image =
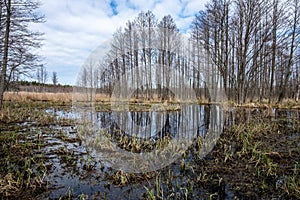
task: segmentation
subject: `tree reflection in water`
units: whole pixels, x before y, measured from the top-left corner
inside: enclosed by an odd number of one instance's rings
[[[224,114],[218,106],[198,105],[187,105],[181,107],[180,111],[138,111],[100,112],[97,113],[97,125],[99,129],[104,129],[112,135],[112,138],[117,135],[149,140],[150,139],[156,140],[168,136],[172,139],[180,138],[184,137],[189,138],[193,138],[200,137],[204,138],[208,133],[208,129],[210,134],[214,133],[219,134],[222,130],[224,118]]]
[[[198,157],[202,158],[212,150],[222,132],[225,116],[225,112],[220,106],[214,105],[181,104],[179,109],[175,111],[170,111],[153,109],[149,111],[125,111],[121,110],[106,112],[97,112],[93,110],[86,109],[81,113],[83,125],[79,128],[79,132],[88,150],[106,165],[129,172],[142,172],[153,171],[165,167],[178,159],[196,140],[199,147]]]

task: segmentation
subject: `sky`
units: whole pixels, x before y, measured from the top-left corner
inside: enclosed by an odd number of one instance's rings
[[[102,43],[112,38],[112,34],[120,27],[125,27],[127,20],[133,21],[136,16],[142,11],[152,11],[159,22],[163,16],[170,14],[175,21],[179,29],[183,33],[187,33],[196,13],[205,8],[205,5],[208,0],[40,0],[42,4],[39,11],[45,15],[46,19],[45,23],[33,25],[33,29],[44,33],[43,40],[43,46],[39,50],[39,54],[42,58],[49,75],[48,82],[51,83],[51,78],[53,71],[57,72],[58,80],[59,84],[65,84],[74,85],[81,67],[90,54]]]

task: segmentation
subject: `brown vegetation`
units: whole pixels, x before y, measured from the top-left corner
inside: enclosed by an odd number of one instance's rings
[[[44,102],[63,103],[72,103],[73,97],[73,93],[53,93],[47,92],[43,93],[35,92],[21,92],[4,92],[4,101],[23,102],[31,102],[40,101]],[[286,99],[279,103],[270,103],[266,100],[261,102],[255,101],[257,102],[247,102],[243,104],[239,104],[229,101],[228,105],[235,107],[254,108],[264,108],[270,110],[273,108],[283,108],[296,109],[300,109],[300,102],[296,102],[295,100],[291,99]],[[143,103],[148,105],[158,103],[172,103],[170,104],[179,103],[183,103],[176,100],[172,100],[161,102],[160,98],[154,98],[150,100],[144,99],[131,98],[129,103]],[[103,94],[96,94],[94,101],[100,103],[107,103],[112,101],[109,95]],[[207,99],[200,99],[198,103],[201,104],[211,104]],[[82,99],[85,100],[84,96]],[[123,100],[126,101],[126,99]]]
[[[45,93],[27,92],[5,92],[4,95],[4,100],[7,101],[18,101],[22,102],[35,101],[42,101],[61,102],[72,102],[72,93]]]

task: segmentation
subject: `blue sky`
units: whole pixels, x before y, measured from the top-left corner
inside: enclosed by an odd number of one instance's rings
[[[125,25],[128,20],[132,20],[137,16],[139,12],[144,11],[151,10],[159,21],[164,16],[170,14],[174,19],[179,29],[183,32],[187,31],[196,13],[200,10],[204,9],[205,5],[208,0],[118,0],[41,0],[42,4],[40,10],[46,17],[47,21],[42,24],[33,25],[33,29],[46,33],[43,37],[43,47],[38,51],[44,60],[45,65],[50,76],[53,71],[57,72],[59,83],[64,84],[75,84],[76,78],[79,71],[85,60],[94,49],[103,42],[111,38],[116,29]],[[52,82],[50,77],[48,82]]]

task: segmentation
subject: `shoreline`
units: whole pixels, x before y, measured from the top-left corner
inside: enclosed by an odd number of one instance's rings
[[[47,92],[43,93],[35,92],[26,92],[23,91],[19,92],[4,92],[4,101],[7,102],[30,103],[50,103],[66,105],[73,103],[73,93],[51,93]],[[291,99],[286,99],[279,103],[275,102],[268,103],[266,99],[261,102],[256,101],[248,102],[241,104],[231,101],[226,102],[226,105],[230,107],[241,108],[246,108],[253,109],[251,108],[264,109],[300,109],[300,101],[296,101]],[[193,102],[194,101],[181,102],[174,100],[164,100],[164,101],[157,99],[149,100],[132,98],[129,102],[130,105],[134,105],[137,104],[146,106],[150,106],[154,104],[174,105],[177,104],[188,104],[211,105],[218,105],[223,104],[218,102],[210,102],[207,100],[200,100]],[[112,103],[111,99],[108,95],[104,94],[96,94],[94,102],[96,106],[99,105],[109,105]],[[80,102],[85,102],[83,98],[83,101],[77,101]],[[128,102],[125,99],[124,102]]]

